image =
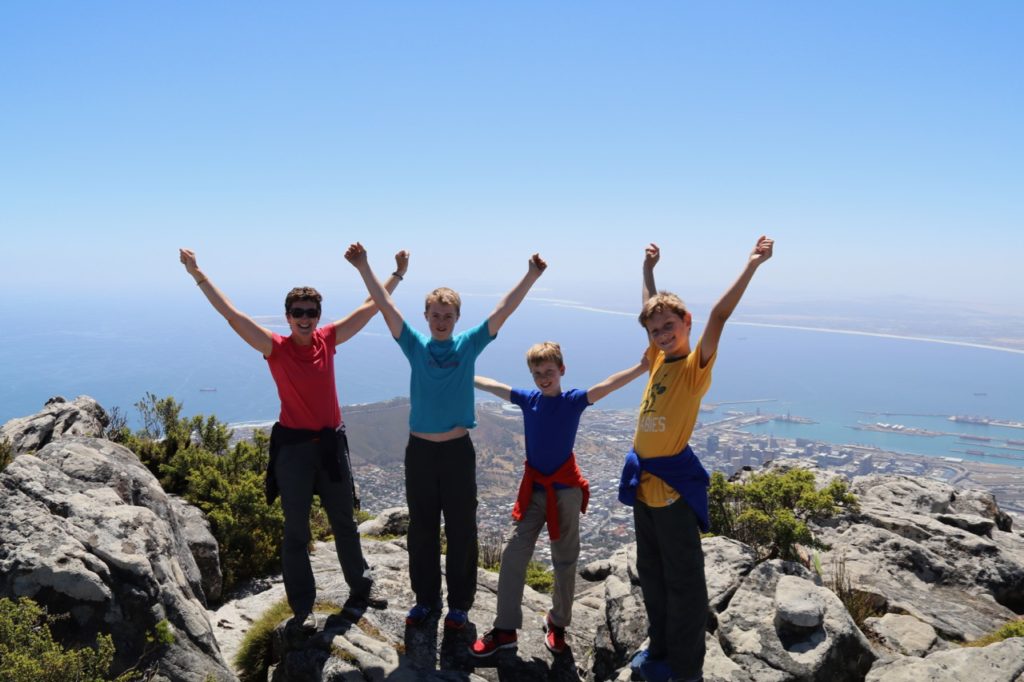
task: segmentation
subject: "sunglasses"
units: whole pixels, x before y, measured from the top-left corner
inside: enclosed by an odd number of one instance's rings
[[[300,308],[294,307],[289,310],[289,315],[296,319],[301,319],[304,317],[308,317],[312,319],[315,319],[319,317],[321,313],[320,309],[316,308]]]

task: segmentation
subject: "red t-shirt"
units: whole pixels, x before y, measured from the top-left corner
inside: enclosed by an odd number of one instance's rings
[[[296,429],[316,430],[339,427],[342,423],[334,376],[335,328],[332,324],[314,330],[310,346],[302,346],[293,342],[290,337],[282,337],[274,332],[272,353],[266,359],[276,385],[281,403],[279,421],[283,426]]]

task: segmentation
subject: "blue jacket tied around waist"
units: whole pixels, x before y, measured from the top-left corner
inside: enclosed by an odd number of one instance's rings
[[[620,480],[618,496],[619,501],[628,506],[634,505],[641,472],[647,472],[663,480],[681,495],[697,516],[699,526],[702,532],[709,532],[709,514],[708,491],[710,476],[688,444],[681,452],[671,456],[645,459],[641,459],[632,447],[626,457]]]

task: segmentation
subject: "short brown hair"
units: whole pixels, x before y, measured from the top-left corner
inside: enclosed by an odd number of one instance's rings
[[[322,296],[315,288],[304,286],[293,288],[287,295],[285,301],[285,309],[287,313],[290,310],[293,303],[297,301],[306,301],[315,303],[319,312],[322,301]]]
[[[685,321],[687,311],[683,302],[676,294],[666,291],[662,291],[650,297],[645,303],[639,316],[639,323],[646,328],[646,323],[654,314],[658,313],[671,312],[676,314]]]
[[[559,344],[549,341],[539,343],[535,344],[528,349],[526,356],[528,366],[539,364],[548,361],[555,363],[558,367],[562,367],[564,363],[561,349]]]
[[[444,305],[451,305],[455,307],[456,316],[460,315],[461,303],[461,299],[458,293],[451,289],[446,287],[441,287],[434,290],[427,295],[425,302],[425,312],[432,303],[438,303]]]

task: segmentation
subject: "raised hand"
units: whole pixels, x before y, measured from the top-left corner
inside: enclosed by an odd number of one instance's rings
[[[771,258],[773,251],[774,240],[761,235],[750,255],[749,262],[755,265],[759,265]]]
[[[407,272],[410,256],[410,252],[407,250],[401,250],[395,254],[396,272],[399,276],[403,276]]]
[[[355,242],[348,247],[344,255],[345,259],[357,269],[368,262],[367,257],[367,251],[359,242]]]
[[[650,243],[645,249],[644,267],[653,269],[660,259],[660,249],[655,243]]]
[[[186,270],[190,275],[194,275],[198,269],[195,254],[194,252],[188,249],[180,248],[179,253],[180,262],[184,265]]]
[[[539,253],[536,253],[531,256],[529,263],[529,271],[536,274],[538,276],[544,272],[547,267],[547,263],[540,257]]]

